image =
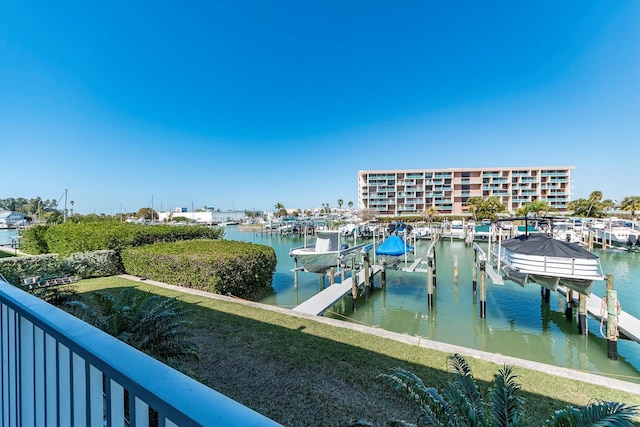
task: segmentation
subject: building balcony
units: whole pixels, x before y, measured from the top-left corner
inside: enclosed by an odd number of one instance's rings
[[[150,426],[149,408],[157,411],[158,426],[277,426],[277,423],[148,356],[73,316],[7,283],[0,278],[0,322],[1,328],[0,355],[3,364],[0,373],[2,408],[0,424],[8,426],[130,426]]]

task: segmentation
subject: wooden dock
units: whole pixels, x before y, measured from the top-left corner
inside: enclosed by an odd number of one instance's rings
[[[621,335],[640,344],[640,320],[634,317],[621,309],[618,319],[618,329]],[[603,316],[602,305],[602,298],[592,293],[587,299],[587,311],[590,316],[600,322]],[[557,291],[564,296],[566,296],[566,288],[560,286]],[[604,313],[604,322],[606,325],[607,318],[606,307]],[[578,303],[578,299],[574,298],[574,303]]]
[[[321,315],[346,295],[351,292],[353,277],[345,279],[343,282],[331,285],[318,293],[301,304],[292,309],[293,311],[316,315]],[[360,270],[355,276],[357,282],[357,286],[360,287],[364,285],[365,274],[364,270]],[[383,269],[380,265],[373,265],[371,268],[371,274],[374,276]]]

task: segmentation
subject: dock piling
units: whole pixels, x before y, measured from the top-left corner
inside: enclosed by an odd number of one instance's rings
[[[486,268],[486,261],[481,261],[480,266],[480,318],[486,318],[486,275],[487,277]]]
[[[607,338],[607,355],[610,360],[617,360],[618,358],[617,344],[618,336],[618,317],[620,309],[620,306],[617,300],[617,293],[613,288],[613,274],[607,274],[606,296],[607,318],[606,332]]]
[[[567,321],[571,322],[573,318],[573,292],[571,289],[567,289],[566,296],[565,316]]]
[[[456,285],[458,282],[458,254],[454,255],[453,277],[453,280]]]
[[[433,305],[434,303],[433,299],[434,289],[434,277],[433,261],[431,257],[429,257],[428,260],[427,277],[428,299],[427,301],[429,310],[433,309]]]
[[[477,251],[474,246],[474,262],[472,268],[472,284],[473,294],[475,295],[477,292],[477,282],[478,256]]]
[[[578,299],[579,297],[578,318],[578,328],[579,332],[583,335],[588,335],[587,311],[587,296],[579,293]]]
[[[385,289],[386,285],[386,261],[383,260],[382,262],[381,279],[381,285],[382,289]]]

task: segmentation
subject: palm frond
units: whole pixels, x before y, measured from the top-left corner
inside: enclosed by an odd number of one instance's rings
[[[450,405],[436,389],[432,387],[426,387],[422,380],[412,372],[398,367],[390,369],[389,374],[381,374],[377,376],[392,386],[397,391],[405,393],[407,397],[415,402],[418,406],[420,424],[436,426],[445,425],[453,425],[451,421],[452,417]]]
[[[557,410],[553,416],[545,422],[545,426],[550,427],[568,427],[579,426],[608,427],[632,427],[634,424],[634,417],[640,415],[640,406],[631,406],[616,402],[596,401],[580,408],[569,406],[560,410]]]
[[[505,366],[499,370],[494,379],[493,385],[489,393],[490,398],[489,409],[490,424],[493,426],[516,426],[522,423],[524,415],[524,411],[525,399],[516,395],[521,387],[511,366]]]
[[[453,386],[457,392],[465,398],[463,399],[457,398],[459,412],[463,416],[473,425],[480,425],[484,419],[484,402],[478,386],[474,378],[470,367],[465,359],[460,354],[453,354],[447,358],[450,371],[454,373],[455,379]]]

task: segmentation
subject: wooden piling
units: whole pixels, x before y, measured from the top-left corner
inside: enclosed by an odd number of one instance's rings
[[[617,360],[618,358],[617,344],[618,336],[618,324],[619,304],[617,300],[617,293],[613,288],[613,274],[607,274],[606,296],[607,300],[607,355],[610,360]]]
[[[386,285],[386,262],[384,261],[382,261],[381,278],[381,285],[382,289],[385,289]]]
[[[433,287],[435,288],[437,287],[436,268],[437,267],[436,262],[436,253],[434,249],[433,254],[433,272],[432,277]]]
[[[298,285],[298,275],[299,271],[298,264],[298,259],[296,258],[294,258],[294,288],[297,289]]]
[[[481,261],[480,272],[480,318],[486,318],[486,275],[487,277],[486,268],[486,261]]]
[[[454,255],[454,259],[453,276],[453,280],[456,285],[458,282],[458,255]]]
[[[573,292],[571,289],[567,289],[566,293],[566,297],[565,316],[567,321],[571,322],[573,319]]]
[[[335,269],[334,267],[330,267],[330,282],[330,286],[334,284],[335,284]]]
[[[478,266],[477,262],[478,262],[477,258],[478,258],[477,250],[474,250],[474,261],[472,271],[472,287],[474,295],[477,293],[477,272]]]
[[[579,297],[578,318],[578,330],[580,334],[584,335],[588,335],[587,311],[587,296],[579,293],[578,299]]]
[[[356,308],[357,288],[357,274],[355,268],[355,258],[352,258],[351,274],[352,280],[352,309],[355,313]]]
[[[367,257],[364,257],[364,275],[363,279],[364,279],[365,299],[368,299],[369,294],[371,290],[370,282],[369,269],[369,262]]]
[[[433,260],[430,256],[428,259],[427,277],[428,299],[428,309],[431,310],[433,309],[434,301],[433,302],[434,286],[434,277]]]

